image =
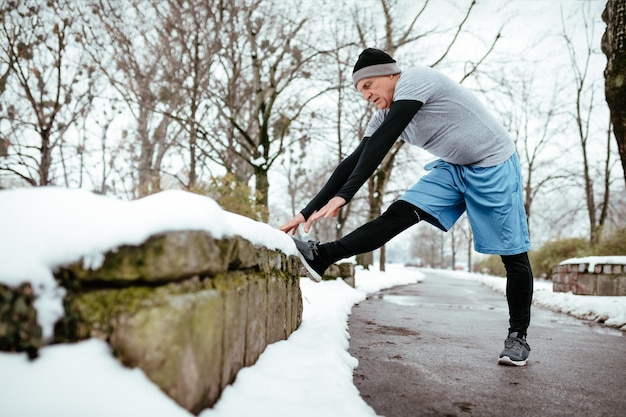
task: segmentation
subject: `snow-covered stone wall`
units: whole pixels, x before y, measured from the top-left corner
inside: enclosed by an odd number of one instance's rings
[[[33,291],[29,283],[14,287],[0,285],[0,351],[27,351],[31,359],[35,359],[39,348],[48,343],[70,343],[90,338],[98,338],[108,342],[114,355],[127,366],[139,368],[169,396],[183,407],[195,413],[213,405],[241,368],[253,364],[268,344],[285,339],[300,326],[302,318],[302,298],[299,283],[300,261],[298,257],[257,245],[239,236],[215,238],[207,231],[177,231],[154,235],[140,245],[125,245],[107,252],[99,259],[87,258],[56,268],[53,275],[65,294],[63,301],[64,315],[55,324],[52,338],[44,338],[36,316]]]
[[[576,258],[564,261],[552,269],[553,292],[569,292],[578,295],[621,296],[626,296],[626,257],[622,256],[616,257],[598,257]]]

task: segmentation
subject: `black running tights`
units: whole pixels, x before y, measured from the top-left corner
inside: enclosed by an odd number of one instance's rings
[[[520,254],[505,256],[500,256],[505,267],[507,276],[506,293],[510,317],[509,323],[510,325],[509,332],[518,332],[519,336],[525,336],[530,322],[531,309],[533,289],[533,276],[530,263],[526,252]]]
[[[354,255],[372,251],[380,247],[397,235],[408,228],[422,220],[434,220],[434,218],[419,208],[403,200],[398,200],[391,204],[387,210],[379,217],[361,226],[349,234],[336,241],[326,243],[319,246],[321,255],[331,263]]]

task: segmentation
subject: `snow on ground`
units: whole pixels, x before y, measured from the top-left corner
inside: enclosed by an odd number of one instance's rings
[[[62,291],[56,286],[51,272],[54,267],[87,256],[94,264],[101,260],[103,252],[123,244],[138,244],[153,234],[166,231],[196,229],[210,231],[215,236],[240,235],[257,244],[295,254],[295,246],[288,236],[269,226],[223,211],[212,199],[178,191],[164,192],[132,202],[125,202],[80,191],[50,188],[0,191],[0,217],[4,220],[0,245],[0,283],[12,286],[29,280],[35,285],[41,324],[49,329],[61,312]],[[241,370],[234,384],[226,388],[216,406],[201,413],[200,417],[275,416],[367,417],[377,415],[361,398],[351,378],[358,361],[347,353],[349,342],[347,323],[352,306],[383,288],[419,282],[424,278],[419,270],[390,264],[385,272],[357,270],[357,288],[351,288],[340,280],[315,284],[305,278],[301,279],[304,307],[302,325],[288,339],[268,346],[255,365]],[[142,415],[172,417],[193,417],[166,396],[138,369],[124,368],[115,360],[106,344],[98,340],[88,340],[77,344],[49,346],[41,349],[38,360],[29,362],[25,354],[0,352],[0,415],[12,416],[118,417]],[[626,331],[626,297],[594,297],[552,292],[551,283],[538,279],[535,283],[535,303],[585,319],[597,320]],[[505,279],[461,272],[453,272],[461,279],[476,279],[498,292],[504,293]]]
[[[533,304],[545,307],[555,311],[565,313],[581,319],[591,320],[626,331],[626,296],[600,296],[574,295],[570,292],[566,293],[552,292],[552,282],[541,279],[535,279],[534,283]],[[504,295],[507,281],[499,277],[461,272],[454,273],[460,278],[478,280],[492,289]],[[587,258],[593,262],[599,263],[606,262],[602,259],[594,260]],[[626,257],[621,257],[626,261]],[[620,257],[612,257],[615,259]]]

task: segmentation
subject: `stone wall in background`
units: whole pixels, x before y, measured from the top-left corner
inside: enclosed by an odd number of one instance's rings
[[[184,408],[196,414],[216,402],[225,386],[232,382],[240,368],[253,364],[268,344],[287,338],[301,324],[303,307],[299,281],[301,264],[299,258],[257,246],[239,237],[216,239],[206,232],[189,231],[168,233],[152,237],[139,246],[123,246],[105,254],[102,264],[95,268],[86,267],[82,260],[55,270],[55,277],[67,293],[64,299],[65,316],[55,324],[53,341],[43,342],[33,306],[34,296],[29,283],[13,289],[0,285],[0,351],[26,351],[32,359],[37,357],[37,349],[48,343],[70,343],[94,337],[107,341],[116,357],[127,366],[139,368],[168,395]]]
[[[323,280],[335,280],[339,278],[343,279],[347,284],[354,288],[356,283],[355,280],[355,267],[354,263],[348,262],[344,262],[331,265],[324,273]]]
[[[620,296],[626,296],[626,265],[596,263],[598,264],[580,263],[573,264],[560,264],[552,269],[553,292],[571,292],[577,295]]]

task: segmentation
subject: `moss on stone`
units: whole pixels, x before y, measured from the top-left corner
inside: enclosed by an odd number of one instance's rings
[[[147,286],[137,286],[113,289],[96,289],[68,294],[64,300],[65,316],[55,325],[55,342],[73,342],[91,337],[97,337],[107,340],[114,328],[118,320],[135,314],[143,308],[166,303],[169,296],[192,293],[213,287],[211,280],[200,280],[197,276],[186,280],[157,287]]]
[[[19,352],[26,352],[31,359],[38,357],[38,349],[43,345],[42,336],[42,331],[37,321],[37,313],[34,307],[34,302],[35,298],[33,290],[29,283],[25,283],[15,288],[0,285],[0,351]]]

